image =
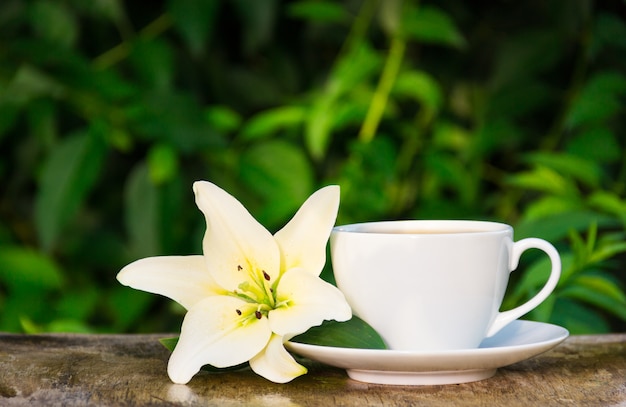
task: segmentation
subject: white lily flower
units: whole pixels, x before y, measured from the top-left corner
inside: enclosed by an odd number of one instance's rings
[[[205,216],[207,228],[203,241],[203,255],[151,257],[135,261],[122,269],[116,278],[124,285],[171,298],[187,309],[178,343],[169,360],[168,373],[173,382],[185,384],[206,364],[219,368],[233,366],[249,361],[254,372],[274,382],[284,383],[307,372],[284,348],[283,342],[327,320],[345,321],[351,318],[351,310],[342,293],[335,287],[319,278],[326,259],[326,245],[336,218],[339,202],[339,186],[329,186],[321,189],[309,197],[289,223],[274,236],[255,220],[239,201],[212,183],[200,180],[193,185],[197,205]]]

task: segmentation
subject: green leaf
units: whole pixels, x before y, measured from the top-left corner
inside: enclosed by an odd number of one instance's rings
[[[64,91],[64,86],[55,79],[35,66],[24,64],[19,67],[15,75],[7,87],[6,91],[3,96],[3,114],[8,115],[1,120],[10,119],[10,111],[5,113],[4,110],[15,106],[25,105],[35,99],[43,97],[58,97],[62,95]]]
[[[568,175],[575,179],[580,181],[589,186],[596,187],[598,186],[602,177],[602,172],[600,167],[595,162],[578,156],[562,153],[532,153],[525,156],[525,160],[537,166],[544,166],[553,170],[562,175]]]
[[[319,0],[304,0],[300,1],[296,1],[288,6],[288,14],[292,17],[304,19],[312,21],[331,23],[337,23],[344,22],[349,20],[349,16],[345,8],[340,4],[331,1]]]
[[[199,149],[222,146],[224,142],[222,135],[216,132],[214,128],[207,123],[204,113],[198,103],[188,93],[173,91],[155,91],[144,92],[143,98],[129,108],[126,113],[134,131],[142,135],[149,140],[155,140],[167,143],[180,152],[191,152],[196,153]]]
[[[410,97],[421,103],[426,107],[433,110],[438,110],[441,106],[443,102],[443,94],[439,84],[429,73],[422,71],[413,70],[400,73],[394,84],[393,95],[401,97]]]
[[[339,182],[341,186],[341,203],[339,213],[340,223],[350,223],[379,217],[386,213],[393,203],[393,190],[396,165],[398,154],[391,139],[383,135],[379,135],[369,142],[355,142],[350,145],[350,159],[346,160],[341,171]]]
[[[164,338],[159,339],[159,342],[167,349],[171,352],[174,350],[179,340],[179,337],[177,336],[178,337]]]
[[[356,87],[369,82],[377,72],[383,59],[365,43],[359,43],[349,52],[337,61],[336,66],[328,80],[326,86],[321,94],[315,95],[306,121],[305,132],[305,143],[310,153],[314,159],[320,160],[325,156],[336,123],[341,123],[341,118],[336,116],[344,112],[337,107],[342,103],[344,97]]]
[[[604,232],[604,233],[597,247],[594,249],[589,258],[589,262],[592,263],[601,262],[609,259],[615,256],[626,252],[626,239],[623,233],[616,233],[615,235]]]
[[[572,280],[564,289],[559,292],[559,296],[579,300],[602,309],[608,313],[616,316],[626,322],[626,295],[615,282],[602,275],[594,274],[596,275],[581,275]]]
[[[447,154],[433,153],[425,157],[426,166],[431,170],[431,177],[430,182],[436,185],[438,189],[443,189],[448,186],[451,186],[459,196],[461,202],[468,203],[472,202],[476,193],[475,179],[464,163]]]
[[[564,327],[569,331],[571,335],[594,334],[598,334],[610,332],[610,327],[603,315],[583,305],[576,301],[565,298],[559,298],[555,304],[553,313],[550,322]]]
[[[112,290],[107,293],[106,298],[109,312],[114,316],[115,325],[111,328],[115,331],[120,332],[128,331],[132,327],[137,330],[137,323],[141,321],[141,317],[147,315],[151,305],[156,301],[156,297],[152,294],[131,289],[127,287],[115,286]]]
[[[524,212],[525,221],[533,221],[541,219],[545,219],[551,216],[560,214],[566,212],[572,212],[583,209],[581,204],[578,200],[574,200],[569,197],[559,196],[544,196],[546,197],[539,198],[529,203]]]
[[[35,220],[40,241],[44,250],[48,251],[52,249],[65,226],[79,210],[88,193],[92,189],[99,174],[107,150],[102,140],[92,132],[80,132],[63,140],[52,150],[42,169],[42,174],[39,184],[39,189],[35,202]]]
[[[133,171],[127,181],[125,192],[125,223],[127,231],[129,235],[131,251],[136,258],[156,255],[160,253],[161,245],[161,231],[159,225],[159,207],[160,197],[158,189],[150,177],[149,170],[145,164],[139,164]]]
[[[63,281],[63,277],[62,272],[51,258],[41,253],[31,249],[14,246],[4,246],[0,248],[0,281],[7,286],[10,291],[15,292],[28,292],[34,290],[59,288]]]
[[[140,38],[132,45],[132,51],[130,55],[130,61],[133,68],[139,81],[157,89],[165,89],[170,87],[172,81],[174,62],[173,47],[164,40],[160,39],[147,40]]]
[[[98,306],[102,296],[102,291],[94,285],[87,286],[79,286],[75,285],[71,288],[64,290],[64,296],[57,301],[55,309],[55,318],[66,320],[87,321]]]
[[[242,121],[241,115],[235,111],[226,106],[218,105],[214,105],[206,108],[204,115],[207,122],[213,127],[219,131],[226,133],[229,133],[239,128]]]
[[[515,234],[516,240],[528,237],[538,237],[546,240],[555,242],[567,236],[571,230],[580,231],[585,231],[591,223],[596,223],[599,228],[605,228],[618,226],[619,222],[613,217],[590,211],[578,210],[580,211],[570,211],[552,215],[546,218],[524,220],[515,226]]]
[[[124,24],[125,15],[124,10],[121,4],[121,0],[103,0],[87,1],[75,0],[70,3],[80,11],[91,16],[101,19],[102,18],[108,19],[118,24]]]
[[[187,44],[193,55],[203,55],[207,50],[207,45],[209,41],[211,32],[214,27],[220,2],[216,0],[169,0],[167,3],[168,10],[174,21],[175,27]]]
[[[305,133],[305,139],[306,145],[309,151],[314,158],[320,160],[325,154],[330,140],[333,120],[330,112],[335,111],[337,102],[332,95],[324,95],[316,99],[312,107],[306,124]]]
[[[403,34],[420,42],[451,46],[461,48],[466,44],[465,40],[453,21],[447,13],[437,8],[430,6],[423,6],[421,7],[408,7],[404,12],[402,20],[401,31]]]
[[[615,215],[626,224],[626,200],[621,199],[618,195],[608,191],[595,191],[588,199],[588,204],[592,207],[606,213]]]
[[[283,221],[286,217],[291,216],[308,197],[313,189],[313,170],[303,151],[294,145],[284,141],[274,140],[256,144],[244,152],[241,158],[240,174],[243,182],[253,191],[263,198],[263,207],[257,216],[260,223],[267,225],[272,225]]]
[[[474,140],[468,153],[472,156],[479,157],[485,157],[492,153],[497,155],[501,151],[515,150],[519,142],[528,136],[523,132],[519,126],[508,118],[500,117],[491,117],[486,122],[479,125],[475,132]],[[459,102],[464,104],[467,102]]]
[[[444,121],[440,121],[435,125],[433,137],[433,141],[434,145],[443,150],[462,151],[466,150],[470,144],[473,137],[474,136],[464,128],[452,123]],[[464,164],[457,159],[462,166]]]
[[[591,161],[603,163],[612,163],[618,161],[623,155],[615,133],[606,127],[601,126],[589,128],[583,131],[577,135],[568,143],[567,148],[568,153],[578,156]]]
[[[168,181],[175,177],[178,171],[178,156],[176,151],[170,146],[166,144],[158,144],[151,147],[148,153],[148,165],[150,178],[154,184],[158,185]]]
[[[306,110],[299,106],[285,106],[264,111],[252,117],[243,127],[241,133],[242,138],[246,140],[253,140],[268,137],[283,129],[293,128],[302,124],[306,116]]]
[[[614,116],[623,109],[623,98],[626,93],[626,76],[620,73],[614,72],[601,72],[594,75],[580,92],[569,112],[566,118],[566,125],[571,128],[578,127],[584,124],[602,124],[609,118]]]
[[[61,2],[45,0],[40,0],[33,2],[30,6],[30,21],[35,31],[38,35],[51,43],[55,43],[67,47],[69,47],[74,44],[78,35],[78,27],[76,19],[69,9]]]
[[[43,329],[44,332],[63,333],[84,333],[82,334],[94,333],[94,330],[90,327],[86,321],[82,321],[73,319],[55,319],[46,325]]]
[[[107,137],[107,142],[113,149],[117,149],[121,152],[128,152],[132,149],[133,145],[133,136],[124,128],[118,128],[111,128]]]
[[[32,334],[36,334],[41,333],[41,327],[40,327],[36,324],[29,318],[25,316],[20,316],[19,320],[20,326],[23,332],[30,335]]]
[[[339,132],[342,130],[354,131],[353,129],[358,128],[362,123],[366,116],[369,106],[369,102],[371,98],[371,93],[366,93],[367,89],[362,96],[356,91],[347,98],[343,98],[340,103],[335,104],[332,109],[334,109],[330,124],[330,128],[335,132]]]
[[[523,189],[534,190],[559,195],[568,195],[575,190],[572,184],[556,170],[543,166],[537,166],[531,170],[517,173],[512,175],[507,178],[507,184]]]
[[[387,348],[383,340],[377,332],[368,324],[357,316],[353,316],[350,320],[344,322],[330,321],[325,321],[319,326],[310,328],[308,331],[291,339],[294,342],[323,346],[366,349],[385,349]]]
[[[352,91],[356,87],[376,77],[383,63],[383,58],[367,43],[363,42],[356,45],[337,62],[331,77],[329,77],[326,92],[336,97],[338,97]]]
[[[616,14],[601,11],[598,12],[594,22],[593,33],[591,36],[590,53],[592,59],[597,58],[599,53],[605,49],[609,52],[620,52],[626,49],[626,22]]]
[[[245,0],[231,0],[230,3],[234,6],[239,18],[242,23],[240,27],[240,33],[242,41],[242,47],[245,53],[249,55],[258,51],[260,47],[268,43],[272,38],[273,30],[278,12],[278,4],[277,0],[257,0],[253,1]]]

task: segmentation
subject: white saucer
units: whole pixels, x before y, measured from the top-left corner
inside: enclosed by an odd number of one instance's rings
[[[431,385],[464,383],[485,379],[494,375],[497,368],[509,365],[533,357],[554,347],[567,338],[570,333],[564,328],[551,324],[529,321],[515,320],[491,338],[485,339],[477,349],[441,351],[401,351],[345,348],[321,346],[291,342],[286,343],[286,348],[299,355],[329,365],[346,369],[349,377],[355,380],[369,383],[403,385]]]

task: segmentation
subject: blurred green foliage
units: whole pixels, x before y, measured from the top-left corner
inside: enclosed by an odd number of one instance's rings
[[[343,188],[338,223],[403,218],[462,218],[499,220],[516,226],[516,239],[535,235],[552,241],[563,255],[564,273],[556,292],[528,318],[561,324],[575,333],[626,331],[626,121],[626,28],[621,1],[507,1],[479,2],[396,0],[175,0],[145,3],[116,0],[2,0],[0,12],[0,331],[138,332],[179,330],[181,311],[169,301],[120,286],[114,276],[123,265],[145,256],[199,253],[204,221],[193,202],[191,183],[199,178],[213,181],[240,199],[262,223],[273,231],[285,223],[307,196],[320,186],[334,182]],[[534,294],[546,279],[547,259],[529,252],[513,279],[504,306],[511,307]]]

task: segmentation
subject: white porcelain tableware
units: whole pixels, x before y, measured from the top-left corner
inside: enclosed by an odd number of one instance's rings
[[[435,385],[463,383],[481,380],[493,376],[498,368],[516,363],[552,349],[568,337],[568,331],[562,327],[545,323],[518,320],[512,322],[492,337],[484,340],[477,349],[430,351],[402,351],[330,347],[290,342],[285,345],[290,351],[313,360],[333,366],[346,369],[349,377],[359,381],[381,384],[406,385]]]
[[[344,294],[354,313],[372,326],[382,337],[390,349],[397,350],[429,351],[477,348],[484,338],[492,336],[505,326],[536,307],[549,296],[557,284],[561,268],[560,258],[554,247],[545,240],[533,238],[513,242],[513,227],[502,223],[475,221],[424,221],[415,220],[365,223],[334,227],[330,241],[332,264],[337,285]],[[550,275],[544,287],[529,301],[511,310],[499,312],[507,286],[510,272],[516,269],[521,254],[531,248],[540,249],[548,255],[552,264]]]

